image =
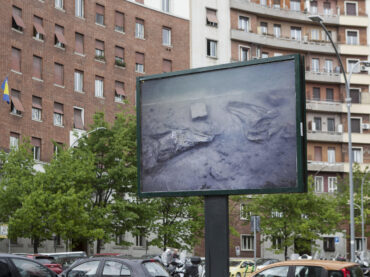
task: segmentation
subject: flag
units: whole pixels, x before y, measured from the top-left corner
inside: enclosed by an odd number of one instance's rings
[[[1,90],[2,89],[4,94],[3,95],[3,100],[7,102],[9,105],[10,101],[9,92],[8,81],[8,77],[6,77],[1,86]]]

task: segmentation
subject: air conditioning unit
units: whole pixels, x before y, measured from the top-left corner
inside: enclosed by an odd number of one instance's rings
[[[343,133],[343,125],[342,124],[338,124],[337,129],[339,133]]]
[[[360,70],[362,72],[367,72],[368,71],[367,66],[363,65],[361,65]]]
[[[367,123],[363,123],[362,125],[362,129],[366,129],[369,130],[370,128],[370,124]]]

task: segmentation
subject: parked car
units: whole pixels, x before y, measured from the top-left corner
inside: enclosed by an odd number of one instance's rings
[[[38,260],[32,260],[28,258],[17,255],[7,254],[0,254],[0,276],[9,277],[23,277],[27,276],[38,277],[57,277],[57,274],[53,271],[37,261]]]
[[[114,257],[95,257],[97,258],[92,258],[81,260],[75,263],[69,268],[61,273],[60,277],[94,276],[94,277],[113,276],[147,277],[153,277],[157,276],[166,277],[170,277],[169,273],[165,269],[158,261],[150,259],[149,260],[141,259],[133,260],[129,259],[125,259]]]
[[[290,261],[280,262],[269,265],[257,271],[249,276],[253,277],[265,277],[269,276],[280,277],[346,277],[363,277],[362,271],[359,265],[355,263],[347,262],[336,261],[322,260],[292,260]]]
[[[250,273],[254,271],[254,261],[250,259],[231,259],[229,263],[229,272],[230,272],[229,276],[232,277],[244,277],[245,273]]]
[[[38,254],[28,254],[26,257],[30,259],[36,260],[40,263],[44,265],[49,268],[57,274],[59,274],[63,271],[62,266],[61,264],[57,263],[57,262],[54,257]]]
[[[265,258],[261,258],[256,260],[256,270],[258,270],[264,268],[265,266],[281,261],[277,259]]]

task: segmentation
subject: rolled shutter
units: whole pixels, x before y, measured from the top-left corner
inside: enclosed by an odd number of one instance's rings
[[[64,114],[63,109],[63,104],[55,102],[54,103],[54,112],[60,114]]]
[[[163,62],[162,67],[163,65],[163,72],[171,72],[172,70],[172,62],[173,61],[164,59]]]
[[[83,110],[78,109],[74,109],[74,127],[78,129],[83,129],[82,111]]]
[[[75,36],[75,52],[80,53],[84,53],[84,36],[82,34],[76,33]]]
[[[145,57],[144,59],[144,55],[145,54],[141,53],[136,52],[136,63],[139,64],[143,64],[144,66],[144,61]]]
[[[42,58],[35,56],[33,56],[33,77],[40,79],[42,79]]]
[[[42,99],[40,97],[32,96],[32,106],[33,108],[42,109]]]
[[[18,49],[13,47],[12,50],[12,57],[11,68],[19,72],[21,71],[21,62],[20,64],[21,56],[21,50]]]

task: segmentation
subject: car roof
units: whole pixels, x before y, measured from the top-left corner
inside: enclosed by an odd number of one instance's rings
[[[338,270],[349,267],[358,265],[358,264],[350,262],[333,261],[327,260],[290,260],[288,261],[278,262],[267,266],[262,269],[255,272],[254,274],[266,270],[266,269],[281,266],[319,266],[324,268],[327,270]]]

